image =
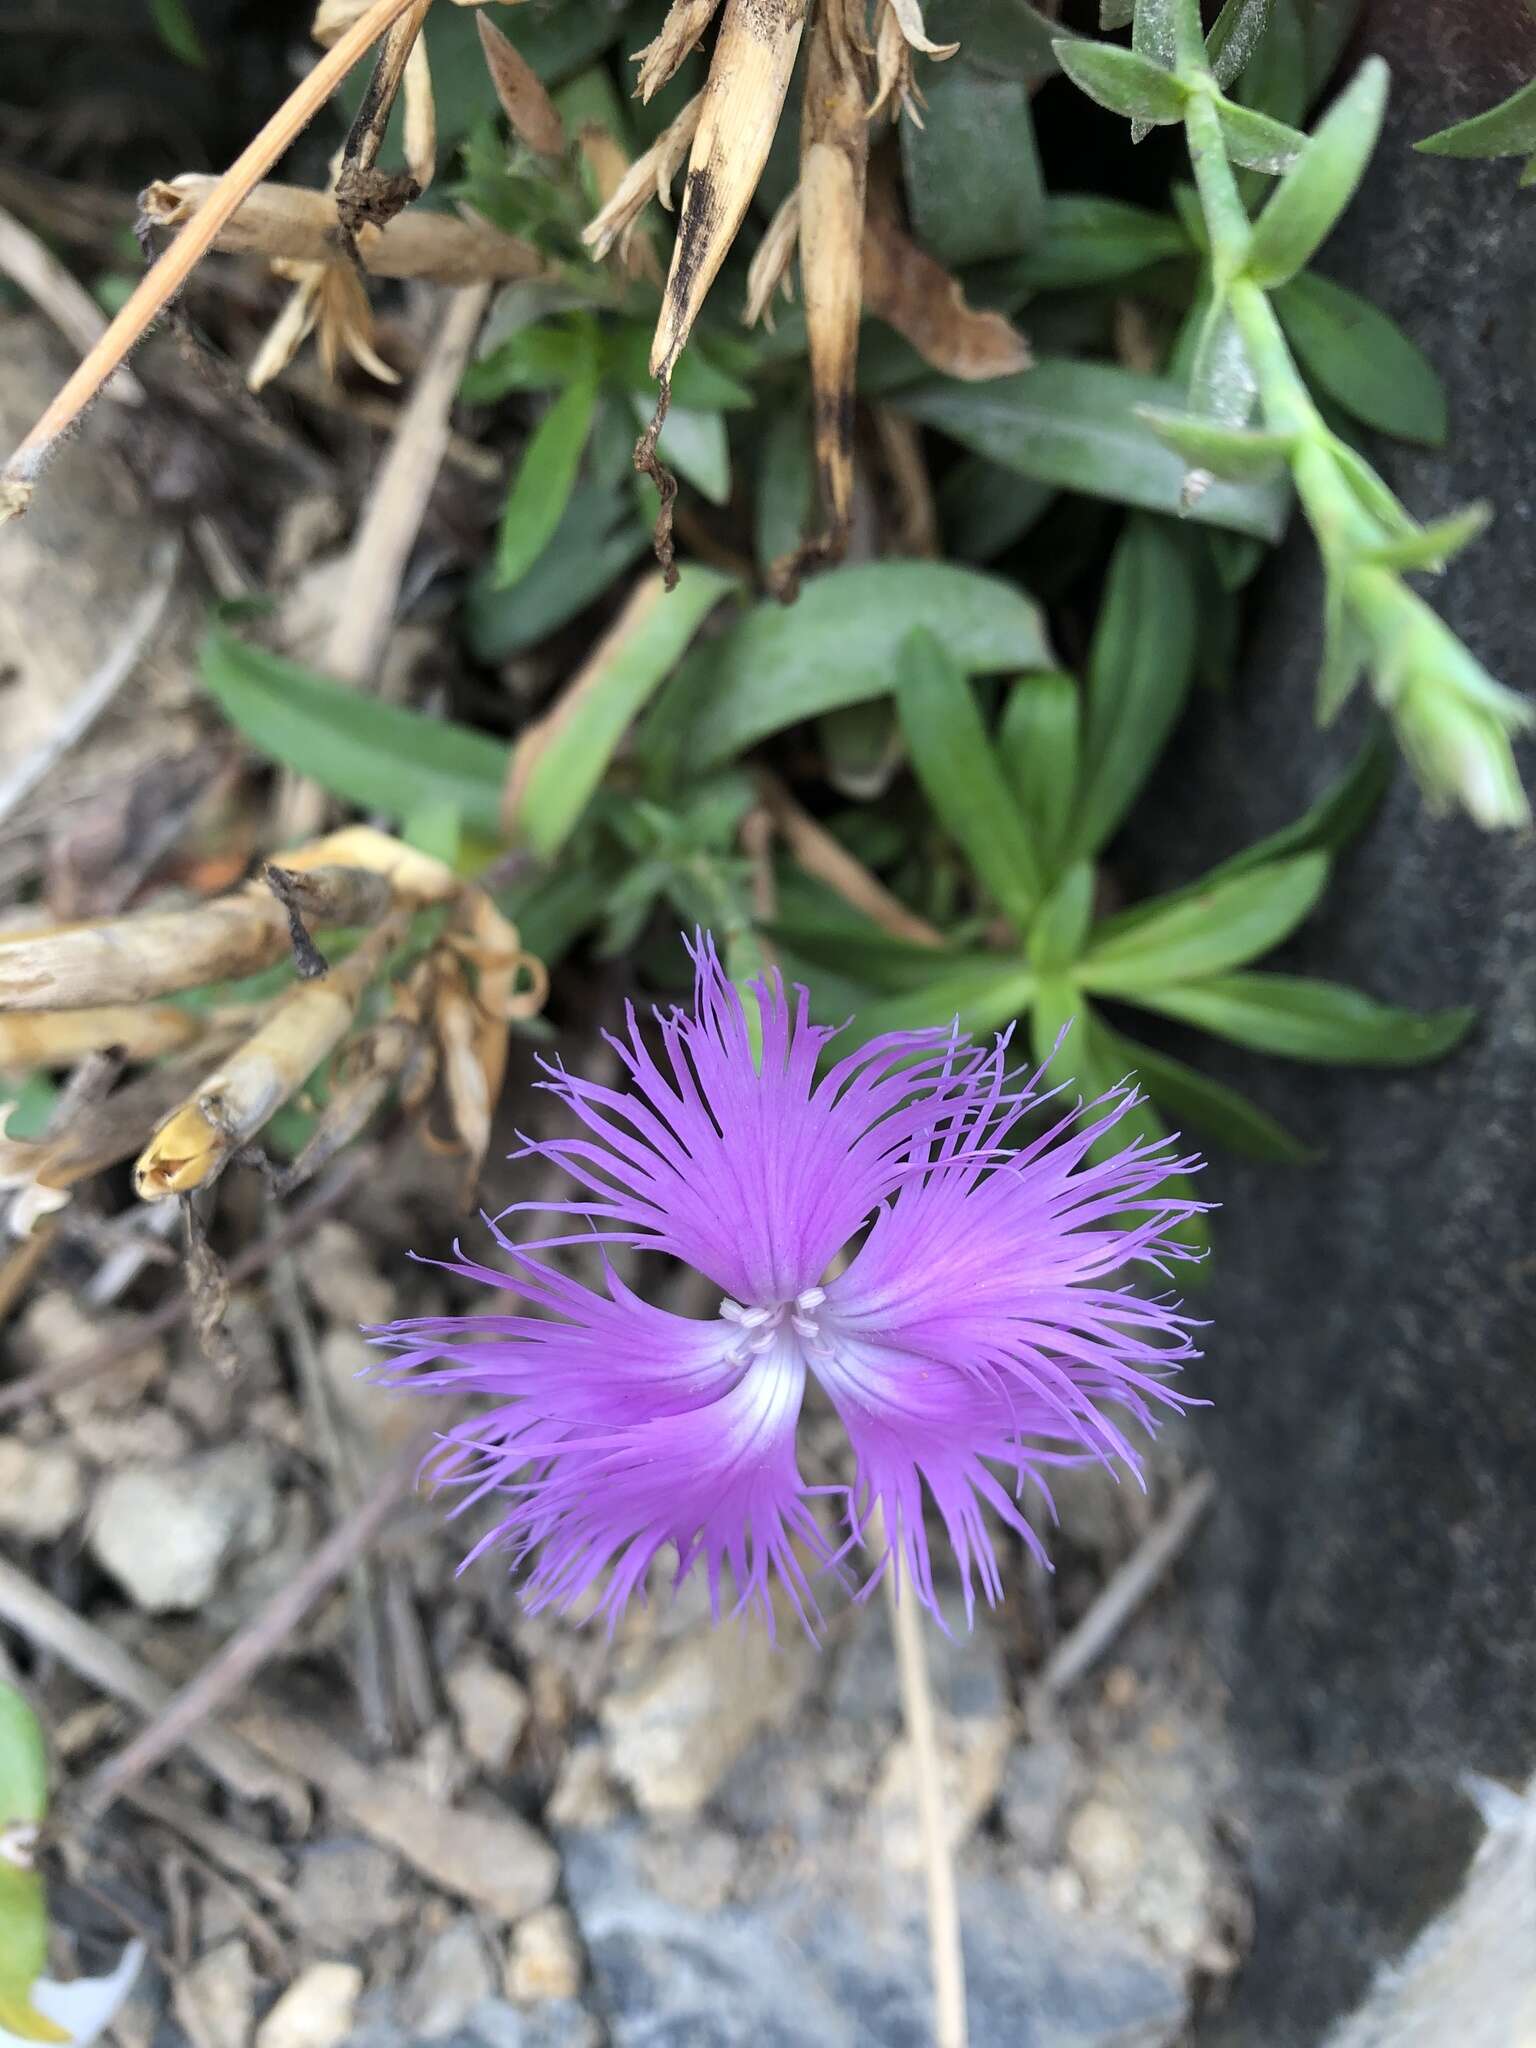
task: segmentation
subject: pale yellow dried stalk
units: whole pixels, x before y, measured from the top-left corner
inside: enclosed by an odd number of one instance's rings
[[[563,157],[567,145],[563,120],[539,77],[512,42],[483,13],[477,16],[477,28],[488,71],[502,109],[516,137],[536,154],[555,159]]]
[[[726,0],[690,157],[670,271],[650,357],[650,372],[665,385],[746,213],[768,154],[790,82],[805,20],[806,0]]]
[[[862,244],[867,181],[869,68],[863,40],[863,0],[821,0],[812,27],[805,86],[800,175],[800,262],[813,399],[814,434],[824,527],[812,550],[822,559],[835,560],[845,553],[853,510],[855,381],[861,304]]]
[[[138,914],[45,932],[0,937],[0,1011],[52,1011],[136,1003],[214,982],[242,978],[280,961],[290,950],[289,914],[263,881],[254,881],[228,896],[175,911]],[[362,923],[377,913],[376,878],[385,878],[395,900],[414,909],[455,899],[463,884],[445,865],[367,826],[351,826],[275,857],[275,866],[312,875],[323,870],[329,923]]]
[[[703,106],[704,94],[694,95],[648,150],[627,171],[591,222],[583,230],[582,239],[596,260],[604,259],[617,241],[623,255],[635,224],[653,197],[668,211],[673,210],[672,189],[677,174],[689,154]]]
[[[235,1153],[251,1141],[343,1039],[353,1020],[360,998],[409,929],[410,911],[394,911],[323,978],[297,985],[280,998],[260,1028],[205,1079],[157,1131],[133,1167],[134,1187],[142,1200],[154,1201],[193,1190],[218,1173]]]
[[[786,198],[772,216],[749,266],[747,280],[747,297],[743,318],[746,325],[753,326],[761,319],[769,331],[773,331],[773,299],[779,288],[790,301],[794,296],[792,266],[800,233],[801,195],[798,185]]]
[[[379,356],[373,345],[374,324],[372,308],[358,274],[349,262],[321,264],[298,263],[277,259],[270,265],[275,274],[292,282],[295,288],[281,314],[269,330],[246,373],[247,386],[258,392],[291,365],[311,333],[316,334],[318,355],[325,376],[334,383],[343,356],[349,357],[374,378],[391,385],[400,383],[399,373]]]
[[[826,886],[892,937],[912,945],[934,949],[945,946],[944,934],[901,902],[821,824],[800,806],[785,784],[765,770],[755,778],[762,801],[801,870]]]
[[[0,1068],[66,1068],[94,1051],[117,1050],[127,1059],[149,1059],[189,1045],[204,1034],[205,1020],[192,1012],[167,1006],[111,1006],[0,1015]]]
[[[667,83],[694,48],[716,12],[720,0],[673,0],[660,32],[650,44],[631,54],[640,67],[635,94],[645,103]]]
[[[544,269],[541,255],[529,244],[478,221],[408,210],[381,227],[366,225],[357,234],[358,256],[369,274],[390,278],[413,278],[454,286],[532,277]],[[219,251],[301,263],[334,264],[342,258],[344,247],[336,200],[330,193],[268,182],[258,186],[217,235],[214,245]],[[203,174],[191,173],[152,185],[141,195],[141,207],[148,220],[161,227],[179,227],[194,220],[212,199],[220,181]]]

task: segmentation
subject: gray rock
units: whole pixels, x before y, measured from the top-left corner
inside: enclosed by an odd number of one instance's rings
[[[1536,870],[1529,841],[1430,817],[1406,775],[1282,965],[1347,980],[1393,1002],[1478,1005],[1481,1022],[1468,1046],[1438,1068],[1394,1074],[1282,1066],[1201,1046],[1199,1061],[1329,1148],[1321,1169],[1289,1172],[1218,1160],[1208,1178],[1222,1204],[1212,1285],[1200,1305],[1214,1324],[1197,1388],[1216,1403],[1197,1428],[1223,1491],[1194,1559],[1202,1632],[1224,1668],[1242,1749],[1258,1941],[1234,2002],[1200,2038],[1240,2048],[1312,2048],[1457,1885],[1484,1830],[1460,1786],[1465,1767],[1517,1782],[1536,1764],[1536,1615],[1529,1593],[1536,1524],[1535,1258],[1536,1158],[1530,1139],[1536,1072]],[[1536,293],[1536,242],[1515,162],[1459,162],[1414,155],[1410,141],[1496,102],[1536,72],[1536,32],[1519,6],[1459,0],[1439,8],[1374,8],[1369,38],[1393,64],[1393,109],[1374,165],[1323,266],[1381,303],[1427,351],[1450,385],[1452,436],[1443,455],[1382,445],[1380,463],[1420,517],[1487,495],[1498,514],[1492,537],[1453,563],[1433,600],[1495,675],[1529,685],[1536,595],[1536,509],[1527,436],[1533,367],[1528,309]],[[1128,848],[1147,884],[1175,883],[1297,813],[1345,762],[1359,729],[1320,736],[1310,722],[1322,595],[1310,538],[1298,534],[1259,592],[1253,637],[1232,696],[1197,707]]]
[[[426,2042],[444,2040],[463,2026],[476,2006],[490,1997],[496,1985],[491,1959],[474,1917],[467,1914],[457,1917],[431,1939],[400,2001],[400,2015],[415,2040]]]
[[[93,1554],[140,1608],[152,1613],[185,1612],[201,1608],[213,1593],[224,1567],[238,1551],[259,1549],[273,1535],[277,1507],[270,1454],[261,1446],[236,1444],[170,1466],[142,1465],[113,1472],[99,1488],[88,1535]]]

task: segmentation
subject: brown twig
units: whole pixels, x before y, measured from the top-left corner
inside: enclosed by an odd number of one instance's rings
[[[671,402],[670,372],[663,372],[658,379],[657,404],[651,421],[637,441],[633,456],[634,470],[652,481],[658,493],[658,508],[653,530],[653,551],[668,591],[676,586],[678,579],[672,530],[673,506],[678,490],[678,478],[658,459],[657,448]]]
[[[185,283],[224,225],[376,40],[392,26],[413,0],[377,0],[319,61],[226,172],[215,195],[153,265],[97,343],[91,349],[0,472],[0,520],[23,513],[42,468],[62,438]]]
[[[151,1340],[179,1327],[192,1313],[192,1298],[185,1290],[147,1314],[133,1319],[110,1337],[77,1358],[67,1358],[0,1387],[0,1419],[106,1373]],[[263,1270],[280,1250],[309,1236],[316,1222],[338,1205],[364,1175],[377,1169],[377,1148],[363,1147],[344,1157],[306,1200],[295,1207],[276,1232],[254,1244],[229,1263],[228,1276],[232,1286],[239,1285]]]
[[[207,1742],[210,1734],[202,1725],[237,1693],[261,1665],[283,1645],[310,1610],[376,1537],[397,1506],[411,1491],[429,1439],[424,1435],[381,1475],[366,1498],[336,1526],[295,1577],[280,1589],[190,1682],[165,1701],[139,1735],[95,1771],[81,1789],[81,1804],[86,1813],[98,1817],[111,1803],[178,1748]]]
[[[787,787],[768,771],[759,771],[756,782],[762,799],[799,866],[892,937],[912,945],[933,949],[945,946],[944,934],[901,902],[824,827],[799,805]]]
[[[95,1688],[148,1716],[161,1716],[175,1696],[170,1687],[101,1630],[88,1623],[10,1564],[0,1559],[0,1620],[58,1659]],[[187,1746],[207,1770],[240,1798],[253,1801],[276,1797],[297,1822],[308,1816],[309,1798],[293,1775],[268,1763],[230,1731],[193,1728]]]

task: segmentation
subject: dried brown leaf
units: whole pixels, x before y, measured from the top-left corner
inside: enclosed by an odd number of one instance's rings
[[[630,231],[653,196],[667,210],[672,210],[672,186],[693,142],[705,98],[701,93],[691,98],[651,147],[624,174],[581,236],[595,260],[600,260]]]
[[[567,147],[564,123],[536,72],[501,30],[483,12],[475,17],[480,41],[496,96],[514,133],[533,153],[549,158],[562,158]]]
[[[632,55],[639,68],[635,94],[645,103],[666,84],[697,44],[719,6],[719,0],[673,0],[658,37]]]
[[[933,368],[963,381],[983,381],[1027,369],[1033,360],[1026,339],[1001,313],[977,310],[967,303],[961,284],[887,216],[873,211],[866,222],[863,243],[863,286],[865,307],[898,331]]]

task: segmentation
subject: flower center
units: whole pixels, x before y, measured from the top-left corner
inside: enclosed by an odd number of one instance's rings
[[[829,1348],[821,1332],[816,1313],[826,1298],[824,1288],[812,1287],[802,1292],[791,1301],[759,1306],[746,1306],[729,1297],[722,1298],[719,1312],[722,1319],[738,1326],[740,1335],[731,1353],[732,1362],[744,1364],[766,1352],[773,1344],[785,1325],[802,1339],[808,1351],[823,1352]]]

